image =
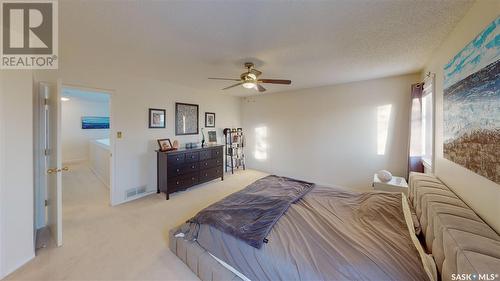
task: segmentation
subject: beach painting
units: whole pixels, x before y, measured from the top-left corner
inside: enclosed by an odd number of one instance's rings
[[[500,54],[500,36],[499,32],[500,16],[492,22],[454,57],[444,67],[443,124],[443,152],[445,158],[493,181],[500,184]]]
[[[109,117],[93,117],[85,116],[83,117],[82,118],[82,129],[109,129],[110,125]]]

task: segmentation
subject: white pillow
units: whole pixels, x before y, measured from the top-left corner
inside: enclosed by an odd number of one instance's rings
[[[385,170],[381,170],[377,172],[377,176],[380,181],[384,182],[388,182],[392,179],[392,175],[389,171]]]

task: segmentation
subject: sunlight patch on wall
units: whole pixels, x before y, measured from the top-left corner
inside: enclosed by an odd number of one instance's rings
[[[391,115],[392,105],[388,103],[388,105],[377,106],[377,155],[383,155],[385,154],[388,136],[390,116]]]
[[[255,132],[256,140],[254,155],[255,159],[260,160],[266,160],[267,158],[267,147],[268,149],[267,140],[267,127],[263,126],[264,127],[259,127],[255,128]]]

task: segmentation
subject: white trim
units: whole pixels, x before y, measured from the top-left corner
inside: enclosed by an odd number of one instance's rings
[[[435,173],[435,169],[433,163],[436,163],[436,144],[435,146],[436,138],[436,95],[437,97],[436,90],[436,81],[435,83],[436,74],[434,73],[430,73],[429,71],[429,75],[424,79],[424,84],[425,86],[425,81],[430,81],[431,85],[431,89],[430,90],[432,94],[432,127],[433,125],[432,132],[433,136],[432,137],[432,159],[427,159],[429,160],[423,159],[424,166],[425,166],[429,169],[431,173]],[[430,160],[430,164],[429,161]]]
[[[35,254],[33,254],[28,257],[20,262],[20,263],[16,265],[11,269],[9,269],[5,272],[0,272],[0,280],[1,280],[11,274],[25,265],[33,259],[35,258]]]

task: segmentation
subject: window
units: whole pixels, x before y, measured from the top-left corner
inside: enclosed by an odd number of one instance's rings
[[[421,126],[422,148],[421,154],[423,163],[430,168],[432,167],[433,151],[433,97],[434,77],[430,76],[425,79],[424,86],[422,96],[422,103]]]

